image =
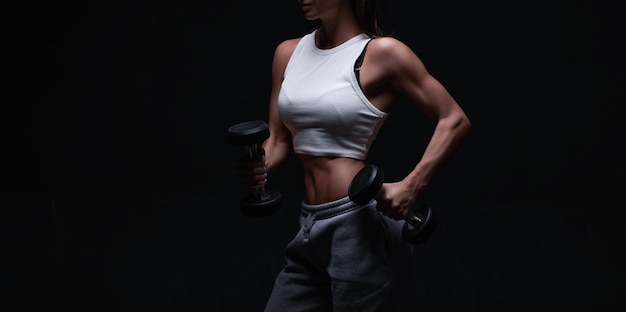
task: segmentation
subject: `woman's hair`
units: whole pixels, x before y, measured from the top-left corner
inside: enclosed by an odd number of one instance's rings
[[[376,4],[375,0],[353,0],[352,3],[354,13],[358,23],[364,30],[367,35],[371,37],[380,37],[386,35],[381,28],[379,24]]]

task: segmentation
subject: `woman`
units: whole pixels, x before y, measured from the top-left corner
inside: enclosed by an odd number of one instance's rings
[[[279,273],[265,311],[402,311],[407,308],[412,246],[401,239],[402,220],[410,211],[416,199],[469,131],[470,122],[463,110],[442,85],[429,73],[420,59],[408,46],[392,36],[383,34],[378,25],[373,0],[299,0],[305,19],[319,21],[318,27],[300,38],[285,40],[276,47],[272,67],[272,86],[269,107],[269,123],[270,136],[263,144],[266,161],[240,160],[237,165],[237,174],[245,186],[264,185],[268,174],[286,162],[292,149],[303,167],[305,195],[302,205],[301,229],[286,247],[286,265]],[[363,207],[351,202],[347,196],[350,183],[358,171],[364,167],[367,153],[381,126],[400,96],[404,96],[436,121],[436,127],[422,157],[403,180],[382,185],[382,195]]]

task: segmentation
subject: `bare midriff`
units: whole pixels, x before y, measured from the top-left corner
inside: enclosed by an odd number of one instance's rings
[[[313,156],[301,154],[296,155],[301,162],[304,172],[304,178],[306,202],[309,204],[320,204],[340,199],[347,196],[349,187],[354,177],[365,165],[364,161],[352,158],[338,157]]]

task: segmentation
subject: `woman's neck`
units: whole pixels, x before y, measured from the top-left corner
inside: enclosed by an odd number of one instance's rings
[[[328,49],[333,48],[347,41],[357,35],[364,32],[363,31],[356,23],[353,24],[345,24],[329,26],[325,24],[323,24],[317,29],[316,33],[315,42],[317,47],[321,49]]]

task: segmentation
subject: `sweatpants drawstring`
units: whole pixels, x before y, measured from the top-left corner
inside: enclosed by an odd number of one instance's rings
[[[309,240],[309,233],[316,220],[316,212],[312,211],[313,212],[309,212],[309,213],[304,221],[303,230],[304,243],[307,243]]]

